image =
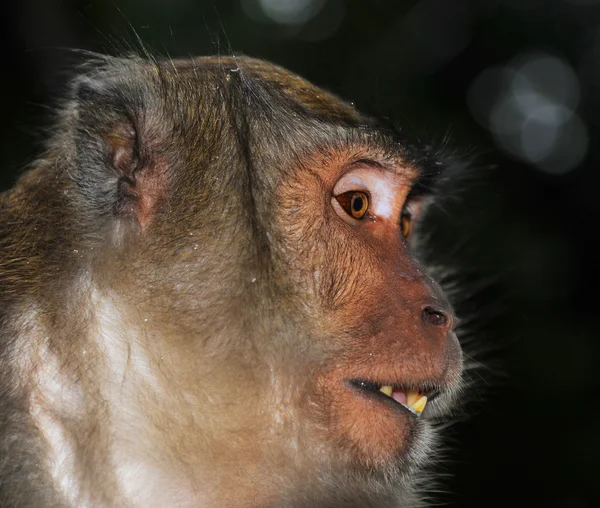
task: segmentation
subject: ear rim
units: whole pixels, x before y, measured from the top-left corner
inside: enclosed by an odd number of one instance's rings
[[[78,185],[83,192],[82,200],[84,207],[89,202],[98,214],[105,217],[111,216],[115,219],[133,219],[144,230],[152,219],[158,199],[162,197],[166,188],[166,167],[154,153],[150,144],[153,138],[144,134],[148,106],[145,99],[149,91],[143,81],[134,79],[139,73],[134,62],[124,62],[120,59],[121,66],[111,67],[106,64],[72,80],[70,91],[70,103],[65,110],[69,117],[74,129],[76,157],[75,161]],[[130,72],[121,72],[127,63]]]

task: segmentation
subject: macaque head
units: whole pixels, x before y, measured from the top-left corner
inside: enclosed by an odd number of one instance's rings
[[[181,506],[417,506],[420,493],[417,471],[432,458],[436,423],[447,415],[460,388],[462,363],[452,307],[414,254],[421,220],[444,168],[442,163],[341,100],[277,66],[255,59],[218,57],[168,62],[105,58],[76,80],[44,160],[3,199],[4,208],[27,219],[31,232],[19,234],[18,242],[35,244],[36,266],[15,263],[12,276],[0,277],[0,289],[11,290],[14,320],[35,320],[45,364],[56,368],[50,384],[45,367],[23,359],[20,375],[29,382],[32,421],[49,450],[44,462],[54,460],[57,438],[73,453],[66,466],[49,474],[60,491],[64,475],[76,483],[85,468],[105,471],[80,485],[76,499],[101,499],[151,506],[172,501]],[[49,395],[57,386],[61,385],[61,400]],[[48,429],[61,428],[60,438]]]

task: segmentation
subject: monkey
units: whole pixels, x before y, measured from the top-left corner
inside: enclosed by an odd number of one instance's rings
[[[10,507],[426,507],[432,483],[427,473],[439,441],[437,423],[449,419],[463,392],[463,357],[456,333],[456,317],[447,297],[418,258],[419,228],[443,178],[446,164],[395,129],[358,111],[353,105],[274,64],[244,56],[221,56],[171,60],[133,56],[95,56],[72,81],[41,156],[0,199],[0,505]]]

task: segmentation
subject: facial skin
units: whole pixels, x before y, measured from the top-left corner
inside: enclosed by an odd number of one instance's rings
[[[411,246],[434,183],[443,166],[337,98],[279,67],[255,59],[218,57],[169,62],[104,58],[90,65],[74,83],[42,159],[0,201],[0,454],[0,502],[1,506],[376,507],[421,506],[428,487],[419,472],[432,458],[435,442],[432,424],[447,415],[461,386],[462,356],[454,331],[455,316],[444,295],[417,260]]]

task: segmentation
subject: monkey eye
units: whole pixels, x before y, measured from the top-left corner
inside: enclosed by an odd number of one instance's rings
[[[402,212],[400,220],[400,227],[401,233],[404,238],[408,238],[411,231],[412,215],[406,210]]]
[[[348,191],[335,197],[345,212],[355,219],[359,220],[365,217],[369,208],[369,197],[365,192],[359,191]]]

